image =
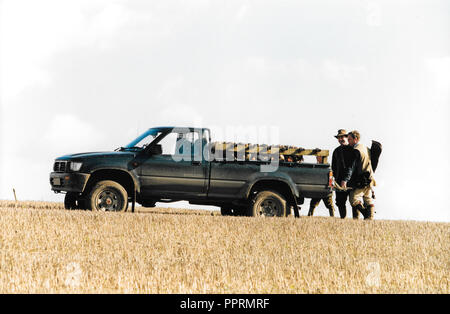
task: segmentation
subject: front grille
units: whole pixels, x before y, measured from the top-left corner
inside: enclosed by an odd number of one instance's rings
[[[69,169],[69,162],[63,161],[56,161],[53,168],[54,172],[67,172]]]

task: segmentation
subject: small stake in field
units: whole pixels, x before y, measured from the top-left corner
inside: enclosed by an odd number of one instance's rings
[[[17,208],[17,201],[16,192],[14,188],[13,187],[13,192],[15,200],[15,208]]]

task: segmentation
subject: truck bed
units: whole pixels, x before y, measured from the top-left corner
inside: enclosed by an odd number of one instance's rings
[[[326,196],[331,192],[328,186],[329,180],[330,164],[298,163],[280,162],[277,170],[273,172],[260,172],[260,168],[263,162],[253,161],[236,161],[232,162],[214,161],[210,163],[210,176],[208,194],[208,198],[244,198],[248,187],[258,180],[279,180],[287,183],[295,187],[300,195],[306,198],[322,198]]]

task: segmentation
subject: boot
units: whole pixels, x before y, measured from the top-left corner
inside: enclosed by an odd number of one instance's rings
[[[346,218],[346,207],[345,205],[341,205],[339,206],[338,204],[339,215],[340,213],[340,218],[342,218],[342,219]]]
[[[334,212],[335,210],[333,202],[332,197],[330,197],[322,200],[324,201],[326,207],[329,211],[329,213],[330,217],[334,217]]]
[[[334,208],[329,208],[329,211],[330,217],[334,217]]]
[[[374,210],[374,205],[372,204],[373,205],[368,205],[366,208],[366,216],[363,218],[366,220],[373,220]]]
[[[310,204],[308,215],[309,216],[313,216],[315,208],[319,205],[320,199],[311,199]]]
[[[335,207],[334,209],[333,196],[332,194],[329,194],[327,197],[322,199],[326,207],[329,211],[329,213],[330,217],[334,217]]]
[[[352,215],[353,219],[358,220],[359,218],[359,212],[357,208],[356,207],[352,207]]]
[[[354,215],[354,219],[355,217],[355,216],[355,211],[357,216],[359,211],[360,213],[361,211],[362,216],[363,214],[364,219],[369,219],[367,218],[368,216],[367,211],[362,204],[359,204],[355,206],[354,209],[355,210]]]

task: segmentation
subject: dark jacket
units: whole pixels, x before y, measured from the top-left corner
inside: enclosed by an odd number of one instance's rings
[[[334,177],[337,183],[339,183],[344,180],[348,168],[352,165],[355,155],[351,146],[345,145],[346,146],[340,145],[333,151],[332,158],[332,169]]]
[[[353,160],[349,168],[346,169],[343,180],[347,182],[347,186],[357,188],[359,188],[375,184],[373,177],[373,172],[370,157],[370,150],[362,144],[357,144],[352,150],[353,156]]]

